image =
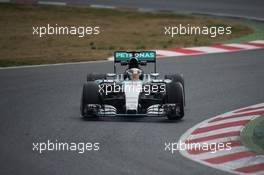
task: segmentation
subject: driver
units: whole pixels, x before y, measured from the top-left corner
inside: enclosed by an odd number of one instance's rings
[[[139,81],[140,79],[141,74],[142,76],[142,71],[143,70],[139,69],[139,64],[137,59],[136,58],[132,58],[129,62],[129,67],[127,71],[128,78],[133,81]]]
[[[140,75],[142,75],[142,70],[141,70],[137,68],[130,68],[132,69],[128,69],[127,74],[128,72],[128,78],[133,81],[139,81],[140,79]]]

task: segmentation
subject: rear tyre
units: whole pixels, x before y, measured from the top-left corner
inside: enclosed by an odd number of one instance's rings
[[[99,92],[99,88],[97,84],[93,82],[88,82],[83,85],[83,89],[82,93],[80,109],[81,110],[81,114],[84,118],[91,117],[98,117],[95,114],[90,111],[87,110],[87,105],[90,104],[101,104],[101,101]]]
[[[184,94],[183,85],[179,82],[172,82],[168,84],[167,83],[166,90],[166,103],[171,104],[176,104],[176,105],[175,109],[174,109],[167,114],[167,118],[171,120],[180,119],[184,117]]]

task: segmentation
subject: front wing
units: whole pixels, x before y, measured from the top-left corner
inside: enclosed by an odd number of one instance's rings
[[[91,115],[91,112],[93,115],[101,117],[105,117],[112,116],[112,117],[117,116],[136,116],[141,117],[139,116],[146,117],[158,117],[167,116],[170,112],[175,111],[175,108],[177,108],[178,104],[157,104],[149,106],[146,110],[146,113],[132,113],[134,114],[128,113],[118,113],[116,108],[114,106],[108,105],[89,104],[87,107],[87,109]]]

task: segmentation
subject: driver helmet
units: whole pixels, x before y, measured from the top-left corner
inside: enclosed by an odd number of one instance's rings
[[[133,81],[137,81],[140,80],[140,76],[142,75],[142,70],[141,70],[137,68],[132,68],[127,70],[128,78]]]

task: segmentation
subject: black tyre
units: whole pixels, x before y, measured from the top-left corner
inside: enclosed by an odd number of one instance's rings
[[[172,119],[171,120],[175,119],[179,119],[183,118],[184,114],[184,96],[183,85],[179,82],[174,82],[167,84],[166,89],[166,103],[173,104],[177,104],[176,107],[178,108],[176,108],[167,115],[168,119]]]
[[[169,79],[173,81],[174,82],[178,82],[182,83],[183,87],[184,85],[184,79],[182,75],[180,74],[175,73],[177,74],[173,74],[165,75],[165,77],[163,78],[168,79]]]
[[[165,79],[169,79],[173,81],[174,82],[180,82],[181,83],[183,87],[184,101],[184,107],[186,105],[185,98],[185,84],[183,76],[180,74],[176,74],[178,73],[174,74],[166,75],[164,77]]]
[[[84,117],[89,117],[95,116],[94,114],[89,112],[87,109],[87,105],[90,104],[101,104],[101,101],[99,92],[99,88],[97,84],[93,82],[88,82],[83,85],[83,88],[81,100],[81,107],[80,105],[81,115]]]
[[[87,76],[87,82],[92,81],[98,80],[99,79],[106,79],[106,74],[99,74],[93,73],[89,73]]]

